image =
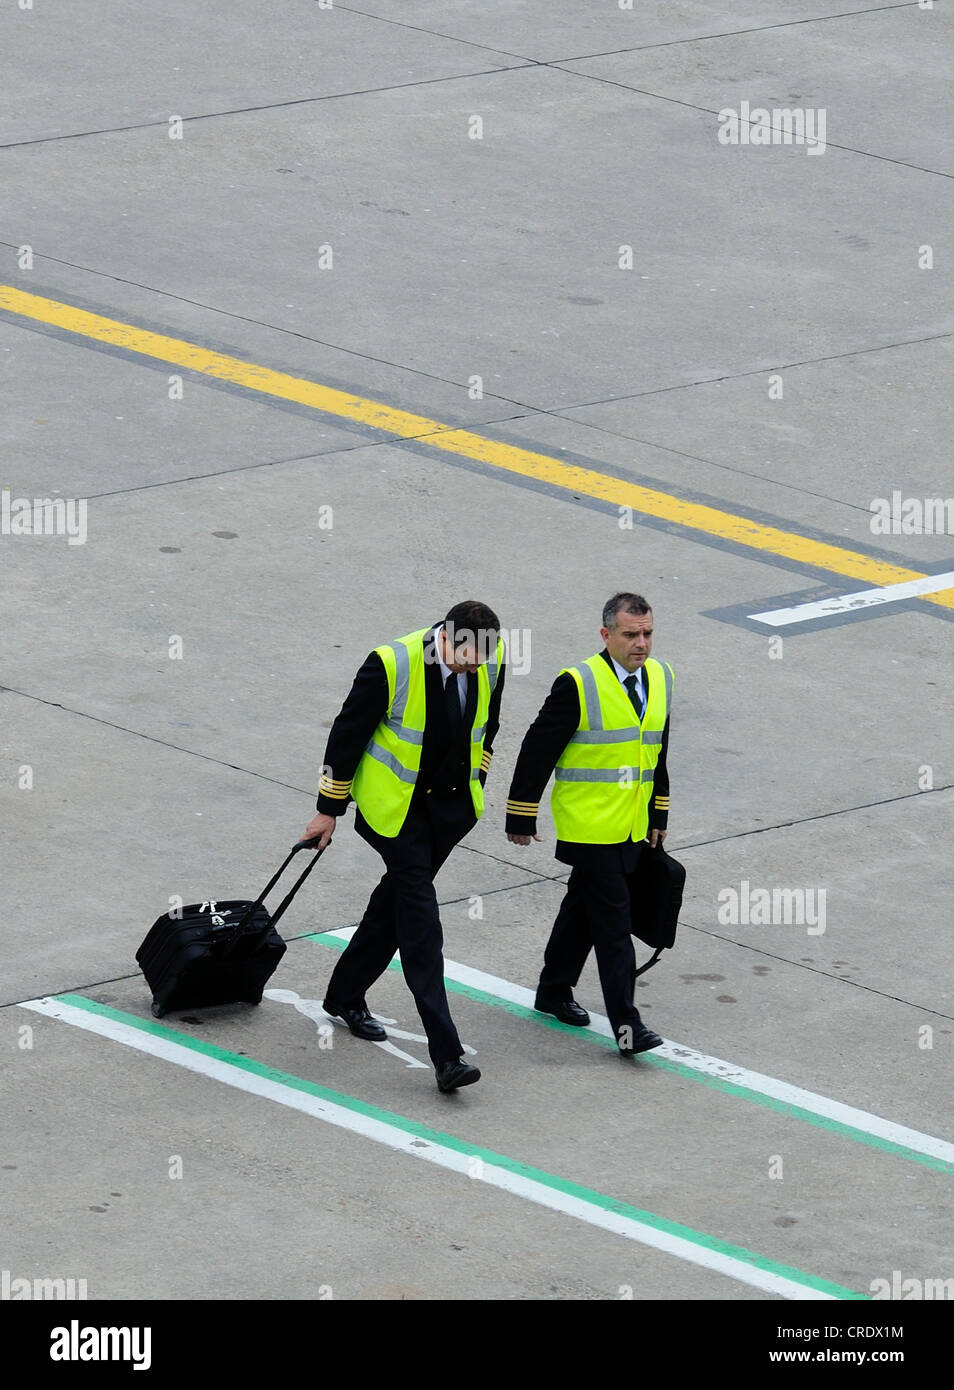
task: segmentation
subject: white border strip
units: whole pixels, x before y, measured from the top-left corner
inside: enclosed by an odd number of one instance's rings
[[[954,1143],[909,1128],[819,1094],[700,1052],[681,1044],[666,1041],[662,1047],[653,1050],[652,1056],[661,1057],[753,1092],[805,1109],[823,1118],[847,1125],[876,1137],[943,1161],[954,1164]],[[535,996],[533,991],[509,981],[445,958],[444,977],[494,995],[500,999],[533,1009]],[[590,1011],[590,1029],[580,1029],[580,1033],[595,1032],[609,1038],[615,1037],[607,1017]],[[357,927],[350,927],[323,934],[348,940]]]
[[[917,597],[954,588],[954,571],[890,585],[805,603],[797,606],[747,615],[751,619],[775,627],[786,626],[842,613]]]
[[[476,1165],[473,1156],[421,1138],[398,1127],[264,1077],[104,1015],[92,1013],[48,996],[21,1003],[25,1008],[72,1025],[225,1084],[304,1113],[408,1155],[429,1162],[597,1227],[786,1299],[838,1301],[835,1296],[677,1236],[497,1166],[485,1159]]]

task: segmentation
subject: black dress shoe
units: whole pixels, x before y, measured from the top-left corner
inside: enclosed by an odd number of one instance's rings
[[[324,1006],[326,1012],[343,1020],[355,1036],[366,1040],[381,1041],[386,1040],[387,1034],[383,1026],[376,1020],[372,1016],[367,1008],[359,1009],[349,1009],[334,1011]]]
[[[476,1067],[467,1063],[461,1059],[448,1061],[438,1064],[435,1069],[438,1087],[441,1092],[448,1092],[463,1086],[471,1084],[479,1080],[481,1075],[480,1070]]]
[[[590,1015],[577,1003],[572,999],[553,1003],[547,1006],[535,1001],[535,1010],[555,1016],[562,1023],[572,1026],[587,1026],[590,1022]]]
[[[619,1046],[620,1055],[627,1056],[632,1055],[653,1049],[663,1045],[664,1041],[659,1035],[644,1025],[642,1025],[634,1031],[630,1044],[626,1046]]]

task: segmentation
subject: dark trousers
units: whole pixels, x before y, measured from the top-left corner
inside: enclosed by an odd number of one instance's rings
[[[590,950],[594,949],[607,1014],[617,1040],[627,1041],[621,1029],[637,1029],[642,1023],[634,1002],[636,961],[630,928],[630,890],[627,876],[621,871],[596,870],[577,866],[571,871],[566,892],[545,950],[544,964],[537,989],[536,1002],[542,1005],[568,1000],[576,986]]]
[[[404,977],[412,994],[428,1040],[428,1049],[433,1064],[459,1059],[464,1051],[450,1014],[443,977],[443,936],[433,879],[455,845],[476,823],[472,808],[450,807],[447,818],[431,815],[413,803],[399,835],[390,839],[376,834],[359,815],[355,828],[382,856],[387,870],[371,895],[362,920],[334,969],[323,1005],[330,1014],[353,1008],[367,1008],[365,993],[387,967],[396,951],[400,949]]]

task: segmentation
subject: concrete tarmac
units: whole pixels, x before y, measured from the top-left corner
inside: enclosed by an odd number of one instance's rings
[[[81,1277],[99,1299],[762,1300],[787,1296],[752,1280],[761,1260],[794,1279],[869,1296],[875,1279],[954,1280],[949,1209],[954,1162],[730,1087],[656,1058],[623,1063],[593,1035],[549,1025],[499,989],[454,987],[451,1010],[484,1075],[477,1087],[440,1096],[421,1041],[394,1036],[400,1057],[321,1024],[320,1000],[339,948],[317,937],[356,924],[380,867],[347,820],[280,926],[289,946],[264,1001],[154,1019],[134,952],[169,901],[254,896],[311,817],[328,730],[367,651],[476,596],[494,606],[512,642],[485,817],[437,877],[448,961],[532,991],[565,882],[545,801],[540,842],[522,850],[504,838],[504,806],[520,742],[559,669],[599,650],[602,603],[619,588],[645,593],[655,610],[655,654],[674,665],[669,848],[689,871],[678,941],[636,990],[644,1018],[671,1043],[845,1105],[952,1147],[952,589],[773,631],[751,614],[872,587],[850,556],[920,575],[954,571],[954,499],[940,530],[874,529],[875,499],[951,500],[953,147],[945,120],[954,19],[948,8],[771,0],[756,4],[457,3],[259,5],[36,4],[0,10],[0,370],[4,492],[85,504],[84,538],[2,529],[0,799],[3,833],[0,1001],[3,1265],[16,1277]],[[296,1094],[329,1095],[472,1159],[487,1150],[581,1201],[580,1216],[239,1087],[250,1068]],[[241,381],[79,329],[78,310],[390,408],[388,428]],[[826,146],[719,139],[744,108],[824,113]],[[422,1028],[399,971],[374,985],[371,1007],[412,1036]],[[720,529],[621,504],[643,489],[740,520]],[[499,445],[450,451],[402,426],[400,411]],[[643,1244],[634,1211],[689,1235],[670,1250]],[[84,1001],[66,1020],[22,1006],[62,994]],[[576,995],[595,1014],[605,1012],[592,959]],[[233,1083],[182,1065],[189,1053],[219,1059]],[[626,1235],[591,1223],[612,1207],[630,1223]],[[731,1269],[704,1264],[716,1241],[736,1251]],[[789,906],[754,920],[756,891]],[[551,462],[520,473],[521,449]],[[80,1025],[107,1016],[115,1037]],[[753,527],[790,539],[756,545]]]

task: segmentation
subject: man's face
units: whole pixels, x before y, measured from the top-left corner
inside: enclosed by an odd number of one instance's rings
[[[653,616],[651,611],[641,615],[621,611],[616,614],[614,629],[601,628],[600,632],[607,649],[614,660],[631,673],[640,669],[651,652],[653,631]]]
[[[443,661],[453,673],[475,673],[479,666],[487,661],[496,647],[496,634],[481,631],[476,634],[461,629],[451,634],[442,626],[440,637],[443,647]],[[451,636],[458,645],[452,645]]]

